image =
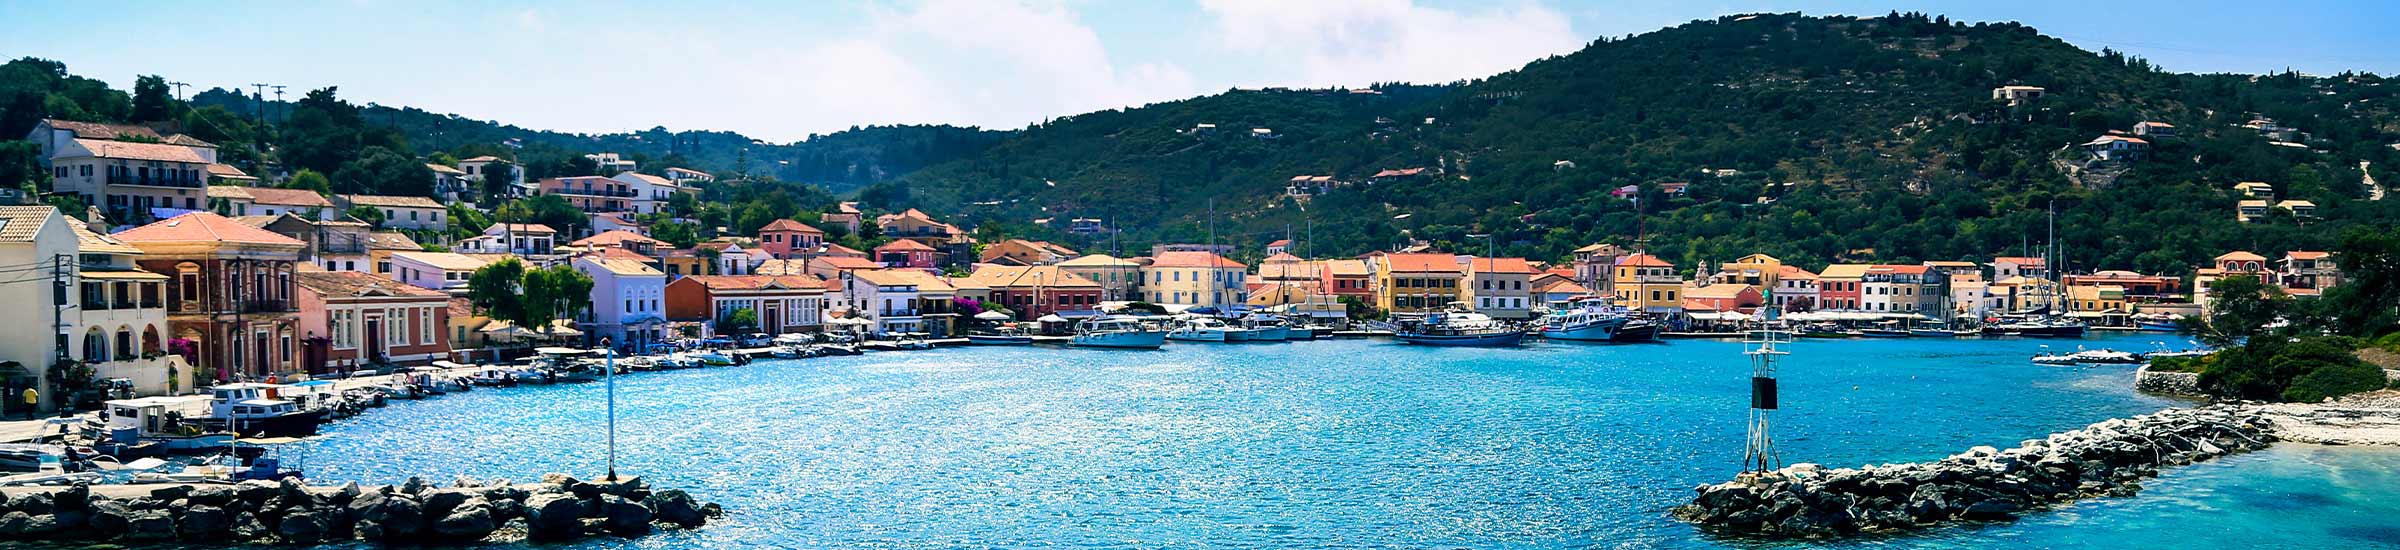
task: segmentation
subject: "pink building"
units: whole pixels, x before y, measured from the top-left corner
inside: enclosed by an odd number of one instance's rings
[[[639,196],[626,182],[594,175],[543,179],[538,182],[539,193],[560,196],[576,207],[588,213],[606,213],[635,211],[632,202]]]
[[[789,219],[778,219],[761,228],[758,232],[760,248],[776,259],[790,259],[814,254],[824,241],[825,233],[817,228]]]
[[[930,268],[935,267],[938,251],[932,247],[913,240],[901,239],[876,247],[873,252],[874,259],[887,267]]]

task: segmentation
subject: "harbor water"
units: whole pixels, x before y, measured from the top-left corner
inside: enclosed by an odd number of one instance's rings
[[[1373,339],[1254,344],[1172,345],[1158,352],[1047,347],[959,348],[635,374],[618,378],[618,470],[725,505],[729,516],[700,530],[584,546],[659,548],[1014,548],[1653,547],[2102,548],[2146,547],[2375,546],[2400,542],[2400,499],[2381,498],[2400,490],[2400,451],[2291,445],[2169,471],[2136,497],[2093,499],[2011,521],[1831,542],[1768,543],[1711,536],[1666,516],[1698,484],[1728,480],[1739,466],[1750,367],[1734,341],[1685,341],[1640,345],[1533,343],[1514,349],[1420,348]],[[1781,370],[1783,405],[1774,422],[1784,461],[1840,466],[1935,459],[1978,445],[1998,446],[2181,403],[2132,392],[2132,366],[2054,367],[2027,363],[2043,344],[2153,350],[2157,334],[2069,340],[1803,340]],[[605,470],[605,387],[591,383],[474,392],[394,405],[329,427],[326,437],[279,448],[318,482],[390,482],[412,476],[532,479],[548,471],[594,476]]]

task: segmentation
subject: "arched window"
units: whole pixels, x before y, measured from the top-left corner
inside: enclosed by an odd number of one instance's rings
[[[84,338],[83,347],[83,362],[98,362],[107,360],[109,349],[106,334],[100,329],[95,327],[88,330]]]
[[[162,350],[162,343],[160,333],[155,325],[146,325],[143,332],[141,351],[146,355],[159,354]]]
[[[134,335],[130,328],[121,325],[116,334],[116,351],[115,360],[128,360],[136,357]]]

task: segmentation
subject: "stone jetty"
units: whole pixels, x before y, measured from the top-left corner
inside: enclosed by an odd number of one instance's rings
[[[697,528],[722,512],[715,504],[700,504],[682,490],[654,490],[635,477],[613,482],[588,482],[553,473],[537,483],[481,482],[462,478],[445,488],[414,478],[401,485],[364,488],[358,485],[309,486],[290,479],[282,482],[250,481],[234,484],[118,485],[24,488],[0,492],[0,540],[310,545],[355,541],[402,545],[469,544],[490,540],[566,541],[589,536],[633,537],[648,534],[656,527]]]
[[[1773,538],[1817,537],[1909,529],[1962,520],[2006,520],[2026,511],[2087,497],[2131,495],[2141,489],[2140,480],[2157,475],[2160,469],[2263,448],[2276,440],[2273,423],[2257,405],[2217,404],[2194,408],[2174,409],[2127,419],[2113,419],[2001,450],[1983,446],[1934,462],[1827,469],[1807,463],[1724,483],[1699,486],[1694,502],[1673,509],[1676,517],[1722,533]]]

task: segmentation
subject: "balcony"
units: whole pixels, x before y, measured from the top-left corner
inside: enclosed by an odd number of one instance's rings
[[[556,194],[569,195],[626,198],[634,198],[640,196],[637,192],[630,190],[619,191],[604,189],[586,189],[563,188],[553,192]]]
[[[285,300],[247,300],[242,303],[239,312],[244,313],[277,313],[294,311]]]
[[[133,175],[110,175],[105,178],[107,185],[124,185],[197,189],[203,187],[202,181],[194,179],[168,178],[156,176],[140,177]]]

